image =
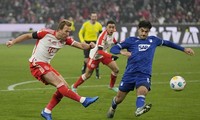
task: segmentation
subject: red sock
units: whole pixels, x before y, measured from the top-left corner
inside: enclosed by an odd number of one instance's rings
[[[80,97],[76,92],[75,94],[72,90],[68,89],[65,85],[63,85],[57,88],[60,93],[64,96],[74,100],[78,102],[80,102],[81,95]]]
[[[84,82],[83,77],[83,75],[81,75],[78,80],[74,83],[73,87],[76,88]]]
[[[48,109],[52,111],[53,108],[60,102],[63,97],[63,95],[57,90],[53,95],[50,101],[46,107]]]
[[[116,81],[117,76],[116,76],[111,73],[111,74],[110,78],[111,76],[110,82],[110,88],[114,87],[114,85]]]

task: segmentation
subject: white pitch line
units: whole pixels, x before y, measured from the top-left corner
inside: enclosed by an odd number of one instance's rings
[[[8,90],[0,90],[1,91],[15,91],[13,90],[18,91],[24,91],[28,90],[26,91],[35,90],[39,90],[44,89],[42,90],[49,89],[56,89],[54,87],[50,88],[35,88],[21,89],[15,89],[13,88],[19,85],[27,84],[37,82],[39,81],[25,81],[27,82],[23,82],[12,85],[8,87]],[[87,86],[80,86],[80,88],[85,88],[100,87],[106,87],[109,85],[89,85]],[[189,80],[191,81],[187,81],[187,83],[200,83],[200,80]],[[164,81],[162,82],[152,82],[152,84],[166,84],[169,82]]]
[[[10,91],[15,90],[14,87],[25,84],[36,82],[39,82],[37,81],[25,81],[27,82],[23,82],[15,84],[8,86],[8,90]]]
[[[33,81],[29,81],[17,83],[12,85],[8,86],[7,90],[0,90],[1,91],[12,91],[16,89],[13,89],[17,86],[21,85],[26,84],[37,82],[39,81],[37,80],[31,80]],[[176,74],[196,74],[200,73],[199,71],[195,72],[182,72],[184,73],[180,72],[176,72]],[[153,73],[153,75],[162,75],[175,74],[173,73],[169,73],[165,72],[163,73]],[[65,78],[66,80],[69,79],[76,79],[79,77],[69,77]],[[157,82],[157,84],[163,84],[168,82]],[[43,88],[33,88],[36,89],[45,89]],[[20,90],[24,90],[26,89],[17,89]],[[110,76],[108,75],[102,75],[105,76]],[[26,90],[31,90],[32,89],[28,89]],[[119,74],[119,76],[121,75],[123,74]],[[100,85],[95,86],[97,87]],[[199,81],[197,80],[196,80],[197,82]],[[83,87],[85,86],[80,86]],[[105,86],[104,84],[103,86]]]

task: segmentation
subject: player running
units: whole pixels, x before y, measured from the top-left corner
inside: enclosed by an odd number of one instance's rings
[[[61,75],[61,74],[56,71],[50,64],[50,62],[58,51],[60,49],[66,45],[68,45],[81,49],[90,49],[92,45],[94,48],[94,44],[90,44],[81,43],[77,42],[70,37],[69,38],[69,34],[71,30],[71,22],[68,22],[70,21],[64,19],[59,23],[58,28],[57,30],[45,29],[36,32],[30,33],[28,33],[21,35],[15,39],[6,43],[7,46],[10,47],[17,43],[30,39],[37,39],[35,47],[34,47],[32,55],[29,60],[30,64],[30,68],[32,75],[40,81],[41,81],[46,85],[50,84],[51,85],[57,88],[57,89],[50,101],[45,108],[41,111],[41,116],[47,120],[52,120],[52,118],[51,113],[54,107],[60,102],[63,97],[67,97],[73,100],[81,103],[84,107],[88,107],[91,103],[95,102],[98,98],[98,96],[92,98],[79,96],[79,95],[68,88],[68,84]]]
[[[131,37],[127,38],[124,42],[118,44],[112,47],[110,51],[114,54],[121,54],[128,57],[128,59],[125,72],[119,85],[119,90],[116,96],[113,98],[111,107],[110,107],[108,112],[107,115],[108,118],[113,118],[116,109],[118,104],[120,104],[125,98],[129,92],[134,90],[135,88],[137,97],[136,104],[137,110],[136,108],[135,115],[136,117],[141,115],[147,112],[151,109],[152,105],[150,104],[146,104],[145,102],[145,98],[148,93],[150,90],[151,83],[152,65],[154,54],[157,46],[161,46],[161,45],[173,48],[184,52],[189,55],[193,55],[194,51],[190,48],[184,48],[169,41],[160,39],[160,38],[153,36],[148,36],[150,30],[152,26],[150,22],[148,21],[140,21],[138,27],[138,33],[139,37]],[[123,51],[122,49],[126,49],[128,51]]]
[[[88,79],[89,79],[92,74],[94,70],[99,64],[101,62],[105,65],[109,67],[112,70],[110,78],[110,83],[109,88],[117,92],[118,90],[118,88],[116,87],[114,87],[114,85],[116,81],[117,75],[119,71],[119,69],[115,61],[118,57],[116,56],[114,56],[108,53],[107,50],[112,44],[116,44],[117,42],[115,38],[114,39],[115,26],[115,22],[113,21],[108,21],[106,25],[106,29],[99,35],[96,45],[93,49],[91,49],[88,62],[87,64],[87,68],[85,73],[80,76],[79,78],[71,87],[74,92],[77,92],[77,88]]]

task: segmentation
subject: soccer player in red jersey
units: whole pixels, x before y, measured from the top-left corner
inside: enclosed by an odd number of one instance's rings
[[[67,20],[63,19],[58,25],[58,29],[57,30],[47,29],[43,29],[39,31],[31,33],[28,33],[21,35],[15,39],[6,43],[7,47],[10,47],[17,43],[30,39],[37,39],[32,55],[29,60],[30,64],[30,68],[32,75],[40,81],[47,85],[49,84],[57,88],[57,89],[50,101],[44,109],[42,110],[41,115],[43,117],[47,120],[52,120],[51,112],[54,107],[58,104],[63,97],[67,97],[75,101],[79,102],[85,107],[89,106],[91,103],[95,102],[98,98],[98,96],[90,98],[91,97],[85,97],[79,96],[79,95],[68,88],[68,84],[64,79],[50,64],[50,62],[53,58],[59,49],[60,49],[66,45],[68,45],[81,49],[89,49],[92,47],[94,47],[94,43],[89,44],[77,42],[77,41],[68,36],[71,30],[71,22]]]
[[[113,33],[114,33],[116,29],[115,26],[115,22],[113,21],[108,21],[106,25],[106,29],[100,34],[96,43],[96,46],[92,49],[90,50],[89,59],[87,64],[87,68],[85,73],[81,75],[77,81],[71,86],[72,90],[72,91],[77,92],[77,87],[87,80],[88,79],[89,79],[92,74],[94,70],[99,64],[101,62],[105,65],[109,67],[112,70],[111,75],[109,88],[117,92],[118,90],[118,88],[116,87],[114,87],[114,85],[116,81],[117,75],[119,71],[119,69],[115,61],[118,57],[116,56],[114,56],[107,52],[107,50],[112,44],[116,44],[117,42],[115,38]]]

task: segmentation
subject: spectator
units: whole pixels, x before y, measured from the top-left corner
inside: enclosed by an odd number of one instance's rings
[[[55,21],[59,20],[61,16],[65,18],[73,17],[76,22],[81,24],[88,19],[89,15],[89,11],[99,11],[100,13],[99,20],[102,24],[106,23],[108,19],[114,19],[118,23],[124,24],[125,23],[134,23],[142,19],[149,19],[153,23],[157,23],[160,21],[159,14],[161,10],[166,20],[162,21],[161,24],[168,23],[175,23],[167,19],[166,17],[171,18],[174,16],[179,15],[176,18],[179,23],[195,23],[199,21],[200,16],[199,11],[200,13],[200,0],[137,0],[133,1],[115,0],[109,0],[111,1],[103,0],[82,0],[82,4],[77,0],[72,1],[70,0],[38,0],[13,0],[11,1],[1,1],[0,8],[0,23],[14,23],[12,22],[21,23],[40,23],[46,21],[50,18]],[[12,18],[8,19],[9,13],[13,13]]]

